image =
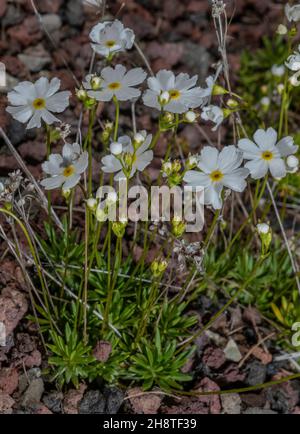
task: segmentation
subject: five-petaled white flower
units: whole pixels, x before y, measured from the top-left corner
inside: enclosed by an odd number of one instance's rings
[[[269,170],[274,178],[282,178],[286,175],[287,171],[285,162],[283,158],[296,153],[298,146],[294,145],[293,137],[285,137],[278,142],[277,141],[278,136],[276,131],[272,128],[268,128],[266,131],[262,129],[257,130],[254,135],[254,142],[246,138],[239,140],[238,145],[239,149],[243,151],[243,158],[246,160],[250,160],[244,166],[250,170],[252,178],[257,179],[263,178],[267,174]]]
[[[204,187],[204,204],[211,205],[215,209],[220,209],[222,206],[222,196],[221,194],[224,186],[233,191],[242,192],[246,186],[246,182],[245,180],[249,174],[248,170],[242,167],[240,167],[243,160],[242,154],[234,145],[224,147],[220,153],[215,147],[205,146],[201,152],[197,165],[201,172],[194,170],[187,171],[184,177],[184,181],[190,185],[196,187]]]
[[[300,21],[300,4],[291,6],[288,2],[285,6],[285,13],[287,18],[289,22],[296,22]]]
[[[189,74],[181,73],[176,77],[172,71],[164,70],[159,71],[155,77],[150,77],[147,81],[149,89],[147,89],[143,96],[143,101],[146,106],[152,107],[161,110],[162,107],[166,112],[179,113],[177,114],[184,113],[191,109],[204,105],[209,93],[209,90],[199,87],[195,87],[198,78],[197,74],[190,79]]]
[[[50,81],[45,77],[41,77],[34,83],[29,82],[27,81],[19,83],[12,91],[8,93],[8,101],[13,105],[6,108],[6,109],[13,117],[15,119],[22,123],[29,122],[26,128],[28,129],[41,127],[41,119],[48,125],[61,121],[50,112],[59,113],[64,111],[69,104],[69,98],[71,94],[69,91],[58,92],[60,85],[60,81],[58,78],[54,78]]]
[[[101,73],[102,82],[101,85],[101,89],[98,91],[89,90],[87,95],[99,101],[110,101],[115,96],[120,101],[125,101],[137,98],[141,95],[141,91],[133,87],[142,83],[145,79],[147,75],[142,68],[133,68],[127,72],[125,67],[119,64],[114,67],[116,68],[108,67],[104,68]]]
[[[206,121],[210,121],[214,123],[215,125],[212,129],[212,131],[216,131],[223,121],[224,119],[224,114],[223,110],[219,107],[214,105],[209,105],[205,107],[204,107],[202,112],[201,114],[201,118]]]
[[[114,179],[117,180],[126,177],[124,170],[131,169],[130,174],[128,174],[129,178],[133,177],[136,171],[143,171],[151,162],[153,158],[153,151],[148,149],[152,141],[152,135],[143,130],[138,133],[143,137],[143,141],[132,141],[130,137],[126,135],[118,138],[117,143],[122,144],[122,152],[115,155],[111,154],[102,158],[103,167],[102,168],[103,172],[108,173],[116,173]]]
[[[58,154],[51,154],[48,160],[42,164],[43,171],[50,176],[41,181],[41,185],[45,187],[45,189],[50,190],[61,187],[65,190],[68,190],[74,187],[79,182],[81,175],[88,167],[88,152],[81,152],[80,145],[76,143],[73,144],[64,144],[62,151],[62,155]]]
[[[132,48],[134,42],[135,36],[133,31],[128,28],[124,28],[124,25],[118,20],[114,20],[113,22],[107,21],[100,23],[93,27],[90,33],[90,38],[93,42],[91,45],[95,52],[106,57],[110,57],[116,53],[127,50]]]

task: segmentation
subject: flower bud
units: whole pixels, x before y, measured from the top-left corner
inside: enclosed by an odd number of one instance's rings
[[[162,117],[162,121],[167,124],[171,124],[174,120],[175,117],[173,113],[169,112],[165,112]]]
[[[88,199],[86,203],[89,210],[93,212],[95,211],[97,207],[97,203],[98,203],[96,199],[91,197],[91,198]]]
[[[282,84],[278,84],[277,89],[279,95],[281,95],[283,92],[285,87],[284,84],[280,83]]]
[[[145,137],[140,133],[136,133],[134,136],[133,141],[134,139],[134,143],[135,143],[139,146],[145,141]]]
[[[101,88],[101,84],[102,82],[101,78],[95,75],[96,76],[93,76],[90,82],[91,86],[94,91],[99,90]]]
[[[70,197],[71,191],[70,189],[62,189],[62,195],[66,200]]]
[[[175,237],[180,237],[184,234],[186,227],[185,222],[181,220],[178,216],[175,216],[172,222],[172,232]]]
[[[186,162],[186,169],[189,170],[195,168],[197,165],[198,161],[196,156],[189,156]]]
[[[151,265],[151,270],[153,274],[156,278],[161,276],[164,272],[166,269],[168,265],[167,261],[163,260],[154,260]]]
[[[88,97],[86,90],[82,89],[77,89],[76,91],[76,95],[79,100],[81,101],[85,101]]]
[[[112,225],[112,229],[114,233],[118,238],[122,238],[124,236],[127,223],[128,222],[124,223],[119,221],[120,222],[114,222]]]
[[[133,155],[130,153],[128,152],[124,154],[124,162],[126,166],[127,167],[131,167],[133,162]]]
[[[117,142],[112,142],[110,145],[110,150],[113,155],[120,155],[122,153],[123,147],[121,143]]]
[[[294,173],[298,170],[299,164],[299,160],[296,156],[292,155],[290,155],[286,160],[288,168],[290,173]]]
[[[172,172],[179,172],[181,169],[181,162],[178,160],[174,160],[172,163]]]
[[[189,123],[191,123],[195,122],[195,121],[197,117],[196,113],[191,110],[187,112],[184,115],[184,120]]]
[[[265,223],[260,223],[258,224],[257,225],[257,230],[259,235],[262,242],[262,249],[261,253],[262,257],[264,257],[268,255],[269,250],[272,240],[272,231],[269,225]]]
[[[280,24],[277,29],[276,32],[277,34],[282,35],[286,35],[288,31],[287,27],[285,25],[281,24]]]
[[[215,84],[213,87],[212,94],[214,96],[218,96],[228,94],[228,91],[226,89],[219,85]]]
[[[231,98],[229,100],[228,98],[227,105],[230,109],[234,109],[238,107],[239,105],[239,103],[235,100]]]
[[[164,106],[165,105],[170,101],[170,95],[168,91],[163,91],[158,98],[159,100],[160,105]]]
[[[172,163],[170,162],[164,162],[162,165],[162,172],[166,174],[168,177],[172,172]]]
[[[106,221],[107,217],[107,215],[103,209],[99,206],[98,205],[96,212],[96,218],[98,222],[102,222]]]
[[[270,226],[266,223],[260,223],[258,224],[257,225],[257,229],[259,234],[261,235],[268,234],[270,230]]]

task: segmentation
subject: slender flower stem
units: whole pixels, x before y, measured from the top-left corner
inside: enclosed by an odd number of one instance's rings
[[[85,249],[84,258],[85,256],[84,265],[84,279],[83,302],[83,334],[84,342],[86,345],[88,341],[87,332],[87,312],[88,290],[88,281],[89,277],[88,272],[88,267],[89,245],[89,241],[90,219],[90,212],[86,205],[85,222]]]
[[[92,193],[92,147],[93,129],[94,123],[95,121],[96,109],[95,107],[90,110],[89,115],[89,124],[87,138],[88,158],[88,196],[90,197]]]
[[[102,332],[103,332],[107,329],[109,317],[110,307],[112,302],[113,296],[113,291],[111,279],[111,239],[112,225],[111,221],[109,221],[108,226],[107,247],[107,272],[108,270],[107,279],[107,297],[104,315],[104,319],[103,323]]]
[[[44,124],[46,125],[46,146],[47,148],[46,152],[47,158],[48,160],[51,153],[51,130],[49,125],[48,124]],[[48,191],[47,194],[48,208],[48,212],[49,222],[51,222],[52,209],[51,208],[51,191]]]
[[[229,254],[231,248],[246,227],[247,225],[252,219],[255,214],[258,207],[261,199],[265,191],[267,183],[268,178],[266,174],[266,176],[264,179],[260,193],[256,198],[255,202],[254,202],[252,210],[248,217],[240,227],[233,238],[232,239],[225,250],[220,257],[220,259]]]
[[[120,110],[119,101],[114,96],[113,100],[115,105],[116,110],[115,117],[114,135],[114,141],[117,141],[118,136],[119,120]]]

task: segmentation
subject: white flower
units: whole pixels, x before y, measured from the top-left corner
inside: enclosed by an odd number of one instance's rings
[[[201,152],[197,165],[202,172],[194,170],[187,171],[183,180],[192,186],[198,187],[202,186],[204,189],[204,203],[207,205],[212,205],[214,209],[220,209],[222,206],[222,199],[221,194],[224,187],[241,193],[246,188],[246,183],[245,179],[249,173],[247,169],[240,167],[243,160],[242,153],[234,146],[226,146],[220,153],[215,147],[205,146]]]
[[[134,41],[135,37],[134,33],[131,29],[125,28],[123,24],[118,20],[114,20],[113,22],[107,21],[98,24],[94,26],[90,34],[90,38],[93,42],[91,45],[95,52],[106,57],[109,57],[118,52],[124,51],[132,48]]]
[[[115,65],[115,68],[109,67],[104,68],[101,73],[102,82],[101,86],[101,90],[97,91],[89,90],[87,95],[99,101],[110,101],[115,96],[120,101],[125,101],[140,97],[141,91],[133,87],[143,82],[147,75],[142,68],[134,68],[126,72],[126,68],[122,65]]]
[[[203,110],[201,114],[201,118],[206,121],[210,121],[214,123],[215,123],[215,125],[212,129],[212,131],[216,131],[223,121],[224,119],[224,113],[222,109],[220,107],[212,105],[203,108]]]
[[[285,63],[286,67],[291,70],[294,71],[299,71],[300,69],[300,44],[298,47],[298,51],[296,51],[291,55],[290,55]]]
[[[146,106],[152,107],[161,110],[162,106],[165,111],[173,113],[185,113],[190,109],[198,107],[203,105],[207,96],[207,89],[203,89],[200,87],[195,87],[198,78],[197,74],[190,79],[189,74],[181,73],[176,77],[172,71],[164,70],[160,70],[155,77],[148,78],[147,82],[149,87],[143,95],[143,101]]]
[[[69,144],[65,144],[62,151],[62,155],[58,154],[51,154],[46,162],[42,166],[43,171],[51,177],[45,179],[41,181],[41,185],[44,186],[47,191],[61,187],[65,190],[68,190],[74,187],[79,181],[82,173],[87,169],[88,163],[88,152],[81,152],[79,144],[75,143],[73,145]]]
[[[256,225],[259,234],[268,234],[270,231],[270,226],[268,224],[264,223],[259,223],[258,225],[257,223],[257,227]]]
[[[282,139],[277,143],[277,133],[272,127],[267,130],[258,129],[254,135],[254,142],[248,139],[240,139],[237,146],[243,151],[243,156],[245,160],[250,160],[244,166],[250,170],[252,178],[259,179],[265,176],[269,170],[274,178],[283,178],[286,174],[286,166],[283,157],[287,157],[297,151],[298,146],[294,145],[293,137],[286,137]]]
[[[278,77],[282,77],[285,73],[285,69],[284,65],[273,65],[271,69],[271,71],[272,75]]]
[[[285,6],[285,13],[287,18],[289,22],[296,22],[300,21],[300,4],[292,6],[291,6],[287,3]]]
[[[152,134],[147,135],[147,132],[143,130],[139,133],[145,138],[142,144],[135,149],[129,136],[123,136],[118,138],[118,143],[122,144],[123,148],[122,153],[117,157],[114,155],[108,155],[102,158],[103,165],[102,170],[106,173],[116,173],[114,179],[117,180],[122,178],[126,178],[124,173],[124,169],[126,166],[126,158],[130,160],[131,174],[130,172],[129,178],[133,177],[136,171],[143,171],[151,162],[153,158],[153,151],[148,149],[152,141]]]
[[[41,127],[41,120],[42,120],[49,125],[61,121],[50,112],[59,113],[64,111],[69,104],[69,98],[71,94],[69,91],[58,92],[60,85],[60,81],[58,78],[54,78],[50,81],[45,77],[41,77],[34,83],[26,81],[19,83],[12,91],[8,93],[8,101],[14,106],[9,106],[6,110],[17,120],[22,123],[29,122],[26,128],[28,129]]]

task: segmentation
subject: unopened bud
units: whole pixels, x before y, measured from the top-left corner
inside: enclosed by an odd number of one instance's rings
[[[96,76],[93,76],[90,82],[91,86],[94,91],[99,90],[101,88],[101,84],[102,82],[101,78],[95,75]]]
[[[191,111],[189,111],[184,114],[184,118],[186,122],[192,123],[195,122],[195,121],[197,117],[196,113],[190,110]]]
[[[170,101],[170,95],[168,91],[163,91],[158,98],[159,100],[160,105],[164,106],[165,105]]]
[[[99,206],[98,205],[96,212],[96,218],[98,222],[102,222],[106,221],[107,217],[107,215],[103,209]]]
[[[286,35],[288,31],[287,27],[285,25],[281,24],[280,24],[277,29],[276,32],[277,34],[282,35]]]
[[[85,101],[86,100],[88,96],[86,90],[82,89],[78,89],[76,90],[76,94],[77,98],[81,101]]]
[[[97,207],[97,203],[98,203],[96,199],[94,198],[89,198],[86,203],[87,203],[87,206],[89,210],[94,212],[95,211]]]

